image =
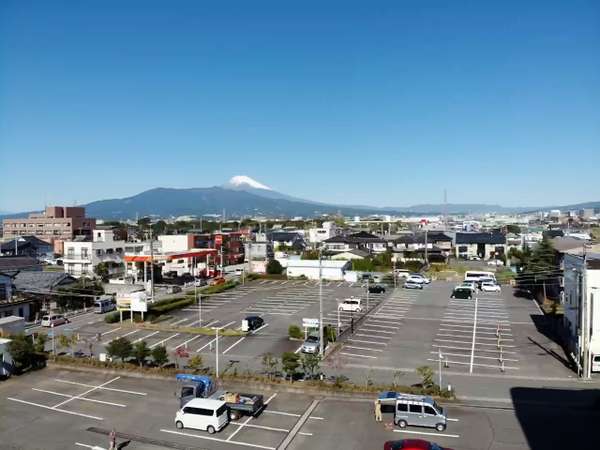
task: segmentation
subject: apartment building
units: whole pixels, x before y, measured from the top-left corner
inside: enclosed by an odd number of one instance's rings
[[[63,243],[66,241],[71,241],[77,236],[91,236],[92,231],[96,225],[96,219],[85,217],[85,208],[81,207],[51,206],[46,208],[44,212],[30,214],[28,218],[8,219],[3,219],[3,235],[6,240],[13,239],[23,236],[34,236],[53,245],[55,253],[63,254]]]
[[[63,262],[65,272],[75,277],[88,276],[94,276],[95,269],[99,263],[107,263],[110,275],[116,275],[124,272],[124,263],[123,258],[126,242],[121,240],[115,240],[113,230],[94,229],[92,239],[85,238],[85,240],[80,238],[72,241],[68,241],[64,243],[64,250]]]

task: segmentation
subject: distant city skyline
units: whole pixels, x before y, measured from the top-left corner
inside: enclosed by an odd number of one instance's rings
[[[224,185],[232,175],[247,175],[277,191],[300,198],[335,204],[399,207],[425,203],[442,203],[445,188],[449,203],[476,203],[539,207],[600,200],[598,169],[600,162],[600,5],[596,1],[467,3],[382,1],[374,5],[361,2],[233,2],[226,5],[184,1],[177,3],[111,0],[97,3],[5,1],[0,6],[0,211],[17,212],[42,209],[45,204],[83,204],[97,200],[128,197],[155,187],[192,188]]]

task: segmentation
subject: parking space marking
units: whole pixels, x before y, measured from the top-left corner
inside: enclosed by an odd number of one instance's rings
[[[125,338],[142,330],[135,330],[130,332],[129,332],[121,336],[116,337],[114,338],[110,341],[108,342],[111,342],[118,339]]]
[[[247,443],[239,441],[229,441],[225,439],[216,438],[207,436],[203,436],[190,433],[176,431],[172,430],[160,429],[161,432],[164,432],[178,435],[191,437],[195,438],[208,440],[225,443],[258,448],[269,450],[276,450],[276,448],[272,447],[255,444]]]
[[[450,349],[461,350],[470,351],[470,348],[466,347],[462,347],[450,346],[444,345],[432,344],[432,347],[439,348],[445,348]],[[481,348],[476,351],[481,352],[493,352],[497,353],[499,351],[496,349],[481,349]],[[517,352],[505,350],[503,350],[503,353],[508,354],[517,354]]]
[[[7,397],[7,399],[16,402],[38,407],[49,410],[61,412],[67,414],[74,415],[91,419],[98,420],[103,420],[103,418],[101,417],[89,415],[72,411],[70,411],[36,403],[10,397]]]
[[[349,342],[355,343],[371,344],[378,345],[387,346],[387,343],[383,342],[370,341],[357,339],[348,339]]]
[[[253,333],[253,335],[257,333],[261,330],[269,326],[269,324],[267,323],[263,325],[257,329],[251,332],[252,335]]]
[[[103,386],[99,387],[93,385],[82,383],[61,379],[54,379],[55,381],[63,383],[68,384],[76,385],[86,387],[96,387],[101,390],[105,390],[117,392],[126,393],[134,395],[145,396],[148,394],[144,392],[139,392],[107,387]]]
[[[395,334],[395,332],[393,331],[378,330],[374,330],[369,328],[366,328],[366,326],[372,326],[370,325],[366,325],[360,328],[362,331],[366,331],[378,333],[391,334]]]
[[[82,401],[85,401],[119,407],[126,407],[126,405],[118,403],[109,402],[100,400],[85,398],[80,397],[75,399]],[[46,393],[62,397],[72,398],[77,396],[71,395],[57,392],[43,389],[36,388],[32,388],[32,390],[44,393]]]
[[[487,368],[498,369],[498,365],[494,365],[478,363],[473,363],[474,368],[475,367],[482,367]],[[445,359],[441,362],[446,362],[449,364],[453,364],[470,366],[469,362],[456,361],[452,361]],[[516,370],[520,369],[518,367],[508,366],[504,365],[504,369]],[[439,363],[439,359],[437,358],[428,358],[427,361],[429,361]]]
[[[401,430],[395,429],[392,431],[399,433],[416,434],[421,435],[432,436],[443,437],[460,438],[460,435],[452,434],[447,434],[428,432],[417,431],[405,430]]]
[[[245,335],[244,337],[242,337],[225,350],[221,353],[224,354],[225,354],[228,352],[234,347],[240,343],[244,340],[246,339]]]
[[[346,356],[364,358],[375,359],[378,357],[374,356],[366,355],[356,354],[344,352],[340,352],[341,355],[345,355]]]
[[[155,331],[143,337],[137,339],[132,342],[133,343],[137,343],[148,338],[153,336],[159,333],[159,331]]]
[[[104,450],[103,448],[98,446],[94,446],[77,442],[75,442],[75,445],[78,446],[87,448],[92,449],[96,449],[100,450],[100,449]]]
[[[398,327],[386,325],[381,325],[369,322],[364,324],[366,325],[364,326],[372,327],[388,329],[397,329]]]
[[[376,352],[382,352],[385,350],[381,349],[373,349],[366,347],[362,347],[350,345],[344,345],[344,348],[359,350],[369,351]]]
[[[210,341],[206,344],[200,348],[196,350],[197,353],[201,352],[203,349],[210,345],[214,342],[215,342],[217,338],[216,337]]]
[[[187,344],[199,338],[204,337],[203,335],[198,335],[196,336],[191,338],[187,340],[175,347],[175,351],[176,350],[181,347],[186,347],[187,349]]]
[[[184,318],[182,319],[172,323],[171,325],[177,325],[184,322],[189,320],[189,318]]]
[[[100,334],[102,335],[100,336],[103,336],[117,331],[121,329],[122,329],[122,327],[118,327],[116,328],[111,330]]]
[[[482,356],[475,355],[474,358],[487,359],[498,360],[498,357]],[[459,354],[451,353],[445,353],[443,354],[449,356],[464,357],[468,357],[468,355]],[[516,359],[503,358],[504,361],[516,362],[520,362],[518,361],[520,360]],[[439,354],[439,352],[432,351],[429,353],[434,354]]]
[[[180,335],[180,333],[176,333],[168,337],[149,346],[150,349],[153,349],[158,346]]]
[[[84,396],[111,383],[120,379],[122,377],[118,376],[100,385],[91,387],[91,388],[82,393],[75,396],[73,396],[66,400],[57,404],[52,407],[54,409],[59,407],[74,400],[79,399]]]

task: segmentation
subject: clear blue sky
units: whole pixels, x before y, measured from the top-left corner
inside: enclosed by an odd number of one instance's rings
[[[451,202],[481,202],[514,205],[560,204],[600,199],[600,3],[596,1],[426,1],[238,1],[2,1],[0,5],[0,210],[19,211],[40,208],[45,204],[82,203],[105,198],[126,197],[153,187],[202,187],[222,184],[233,175],[246,174],[284,193],[316,200],[353,204],[398,205],[442,201],[445,187]]]

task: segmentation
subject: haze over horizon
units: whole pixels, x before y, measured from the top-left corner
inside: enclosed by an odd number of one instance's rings
[[[5,1],[0,6],[0,150],[0,210],[15,212],[40,209],[45,204],[84,204],[96,200],[128,197],[158,186],[182,188],[220,186],[235,174],[247,175],[277,191],[296,197],[334,204],[397,206],[443,202],[443,191],[447,188],[449,203],[486,203],[512,207],[559,205],[599,200],[600,134],[600,6],[594,2],[516,2],[460,4],[384,1],[374,6],[358,2],[304,2],[300,5],[270,1],[203,5],[190,1],[179,2],[177,9],[161,3],[108,1],[100,3]]]

